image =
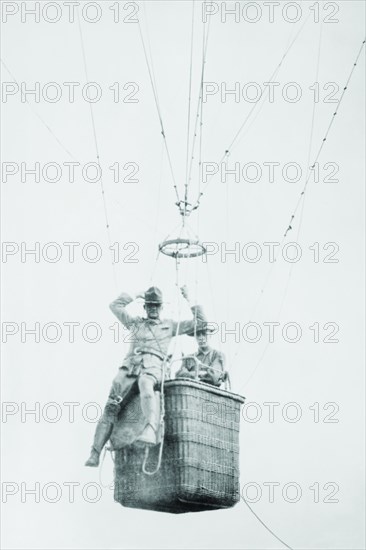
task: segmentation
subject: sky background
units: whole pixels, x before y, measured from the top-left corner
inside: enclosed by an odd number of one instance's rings
[[[2,419],[2,482],[14,482],[20,489],[2,505],[2,545],[7,549],[196,548],[275,549],[283,546],[263,528],[242,502],[231,510],[176,516],[121,508],[106,488],[96,503],[85,502],[81,489],[88,483],[100,483],[98,470],[84,468],[96,424],[83,418],[82,409],[90,401],[103,405],[112,379],[129,344],[114,342],[111,327],[115,321],[107,305],[122,291],[135,293],[156,283],[164,292],[166,317],[190,316],[189,309],[177,294],[175,261],[160,255],[156,262],[158,245],[167,235],[178,236],[180,221],[137,23],[122,21],[133,7],[121,8],[121,22],[114,23],[110,2],[101,2],[101,19],[94,25],[80,18],[89,81],[97,82],[104,94],[93,108],[111,242],[120,244],[121,260],[112,268],[100,183],[85,182],[77,168],[74,182],[67,181],[66,161],[96,162],[96,153],[89,105],[77,90],[74,104],[68,101],[64,82],[87,83],[78,22],[70,23],[64,5],[59,23],[21,19],[21,8],[34,6],[34,2],[10,3],[20,10],[2,24],[2,58],[13,77],[2,67],[2,82],[46,83],[57,82],[64,92],[59,102],[22,102],[18,92],[2,103],[2,160],[28,166],[56,162],[64,167],[60,181],[35,183],[31,175],[22,183],[19,172],[2,185],[2,240],[31,248],[57,242],[63,254],[55,264],[28,256],[23,263],[19,252],[3,260],[2,320],[20,327],[2,348],[2,401],[15,403],[20,412]],[[266,242],[281,242],[303,187],[309,158],[313,162],[337,104],[323,102],[333,88],[323,89],[330,82],[340,87],[334,97],[338,101],[364,37],[364,2],[338,1],[337,23],[315,23],[311,2],[298,2],[303,14],[295,25],[284,20],[280,7],[272,24],[262,2],[262,17],[256,24],[230,17],[223,23],[220,14],[234,3],[215,3],[219,13],[211,17],[204,82],[232,89],[235,83],[267,82],[293,39],[297,37],[276,75],[275,101],[259,103],[227,161],[229,167],[254,161],[264,169],[259,182],[212,179],[197,211],[189,219],[190,230],[219,251],[203,259],[182,260],[178,283],[187,283],[193,299],[204,305],[208,319],[232,329],[252,321],[262,326],[262,336],[256,344],[220,332],[211,340],[228,358],[233,391],[259,406],[263,416],[256,422],[249,422],[256,410],[247,405],[242,420],[240,439],[241,488],[248,483],[259,483],[264,494],[252,508],[278,536],[295,549],[364,549],[364,287],[364,162],[364,51],[361,56],[319,160],[323,181],[325,162],[338,164],[337,183],[309,181],[304,202],[284,243],[297,240],[303,257],[294,265],[279,258],[275,265],[269,262]],[[191,1],[151,2],[141,5],[138,15],[146,45],[150,43],[162,117],[179,193],[183,194],[185,178],[192,5]],[[218,163],[254,104],[216,94],[208,97],[203,109],[202,161]],[[193,45],[191,131],[196,110],[202,55],[202,4],[196,1]],[[59,502],[35,501],[30,494],[21,502],[21,483],[30,488],[36,484],[57,483],[63,490]],[[285,182],[278,172],[270,184],[263,162],[298,163],[304,172],[300,182]],[[27,336],[22,343],[20,324],[30,327],[55,322],[63,329],[59,342],[53,343]],[[58,423],[27,416],[23,423],[20,410],[39,402],[41,410],[49,402],[57,403],[62,415]],[[255,241],[263,254],[255,264],[220,252]],[[138,182],[114,182],[109,165],[138,164]],[[123,98],[133,88],[123,89],[125,83],[137,83],[136,103],[113,102],[110,86],[119,81]],[[89,322],[99,323],[103,335],[96,344],[84,341],[80,328]],[[289,321],[300,324],[303,336],[296,344],[285,341],[280,331]],[[280,92],[289,81],[298,83],[303,95],[296,104],[284,100]],[[299,484],[303,494],[297,503],[286,502],[280,490],[290,481]],[[95,241],[103,254],[94,264],[82,258],[81,247]],[[286,422],[280,412],[290,402],[297,403],[302,415],[297,423]],[[338,343],[324,343],[326,322],[339,325]],[[197,150],[189,196],[194,200],[198,192]],[[112,482],[113,466],[108,455],[102,472],[103,484]],[[195,350],[192,338],[181,337],[174,352]],[[264,322],[281,323],[270,345]],[[335,243],[337,264],[322,261],[334,248],[322,249],[326,243]],[[337,503],[322,502],[332,492],[327,483],[338,484]],[[66,322],[78,322],[74,343],[69,342]],[[81,243],[71,264],[65,242]],[[314,93],[308,88],[318,79],[320,98],[313,115]],[[278,402],[274,422],[269,422],[267,402]],[[79,483],[71,504],[64,483]],[[266,482],[281,483],[270,503]],[[71,423],[66,402],[79,403]],[[320,262],[314,262],[313,243],[320,243]],[[313,483],[320,483],[320,502],[314,502]],[[314,343],[313,323],[320,325],[320,343]],[[313,403],[319,403],[320,421],[314,423]],[[319,2],[320,20],[332,12]],[[334,410],[336,422],[324,422],[325,416]],[[142,314],[141,304],[133,304],[130,311]]]

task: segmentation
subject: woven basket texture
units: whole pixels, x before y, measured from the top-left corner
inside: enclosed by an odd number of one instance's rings
[[[154,476],[148,476],[141,471],[145,450],[132,446],[115,452],[115,500],[124,506],[176,513],[227,508],[235,505],[239,500],[239,439],[240,407],[244,400],[241,396],[198,382],[181,379],[165,382],[165,436],[161,468]],[[150,449],[147,465],[147,470],[153,470],[157,463],[159,446]]]

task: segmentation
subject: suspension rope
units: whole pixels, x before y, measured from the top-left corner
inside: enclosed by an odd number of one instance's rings
[[[268,532],[287,548],[290,550],[294,549],[287,544],[270,529],[265,523],[258,515],[244,498],[242,497],[244,502],[251,512],[256,518],[265,528]]]
[[[60,146],[67,154],[71,158],[77,162],[78,162],[74,155],[73,155],[61,141],[41,116],[34,108],[31,103],[27,99],[25,95],[24,99],[27,104],[36,117],[37,117]],[[8,67],[1,58],[1,62],[6,70],[18,87],[20,89],[19,83],[18,82]]]
[[[158,188],[157,207],[156,212],[154,232],[154,242],[157,235],[160,216],[161,191],[163,176],[163,162],[164,144],[162,140],[162,144],[160,160],[159,179]],[[159,248],[155,258],[155,260],[153,264],[153,268],[151,272],[150,281],[150,285],[152,285],[153,279],[155,275],[157,265],[160,255],[160,251]]]
[[[308,152],[307,157],[307,165],[306,179],[310,174],[310,164],[312,152],[313,140],[315,121],[315,116],[317,104],[314,100],[313,105],[311,123],[309,142]],[[283,308],[287,295],[294,266],[292,262],[289,269],[288,276],[279,311],[277,318],[279,318],[282,312]],[[321,21],[319,36],[317,59],[315,79],[314,81],[317,82],[319,81],[319,73],[320,61],[321,47],[323,28],[323,21]],[[299,240],[300,233],[303,220],[306,196],[304,196],[302,203],[300,215],[298,228],[296,238],[296,242],[300,241]]]
[[[98,141],[94,116],[93,106],[91,102],[89,102],[89,107],[92,127],[95,150],[96,155],[97,163],[100,169],[100,185],[102,197],[103,205],[107,234],[110,250],[112,250],[112,242],[109,219],[108,214],[106,200],[105,191],[102,174],[103,173],[100,162],[100,158]],[[82,30],[80,18],[79,9],[76,10],[77,15],[83,60],[84,69],[86,81],[89,82],[87,62],[86,54]],[[117,282],[116,267],[114,262],[112,260],[112,267],[115,286],[117,290]]]
[[[195,118],[195,123],[192,142],[191,154],[189,170],[188,181],[188,185],[190,184],[192,175],[192,169],[193,165],[194,155],[197,133],[197,126],[199,118],[201,112],[201,121],[202,123],[203,109],[203,90],[204,78],[206,62],[207,54],[208,40],[210,28],[211,17],[207,23],[203,23],[203,32],[202,55],[201,76],[199,90],[197,108]],[[191,209],[194,210],[197,208],[196,206]],[[207,24],[207,30],[205,29]],[[199,177],[201,176],[199,172]]]
[[[152,470],[147,470],[147,463],[150,449],[146,445],[144,459],[142,466],[142,472],[146,475],[152,476],[156,474],[159,470],[161,466],[164,445],[165,437],[165,402],[164,387],[166,370],[166,366],[167,354],[165,355],[162,366],[162,376],[160,388],[160,404],[161,408],[160,413],[160,436],[161,440],[159,446],[158,459],[156,467]]]
[[[312,116],[307,159],[307,165],[306,178],[310,171],[310,159],[312,150],[315,116],[316,106],[316,102],[313,102]],[[277,256],[276,256],[266,277],[264,285],[262,287],[260,294],[253,310],[250,318],[253,318],[260,301],[263,295],[265,289],[271,277],[273,271],[276,264]],[[320,61],[320,50],[321,46],[322,30],[323,26],[321,23],[320,29],[318,47],[318,51],[317,64],[316,69],[315,82],[319,81],[318,80]],[[281,249],[283,243],[284,243],[285,238],[283,235],[279,248]],[[292,263],[290,270],[293,266]],[[297,239],[299,235],[299,231],[297,237]],[[282,311],[282,305],[280,311]],[[283,300],[284,303],[284,297]]]
[[[245,131],[241,132],[239,137],[234,146],[230,148],[231,152],[239,146],[243,139],[248,133],[257,119],[266,104],[265,100],[269,94],[269,88],[264,91],[263,97],[263,101],[259,102],[258,108],[256,112],[252,117],[248,116],[248,123],[246,126]],[[272,76],[272,80],[275,79],[279,71],[280,67],[279,65]],[[288,42],[286,48],[288,47],[291,42],[292,38],[292,32],[289,37]]]
[[[191,30],[191,42],[190,61],[189,76],[188,99],[187,129],[186,157],[186,165],[185,186],[184,209],[184,217],[186,214],[188,195],[188,162],[189,152],[190,130],[191,106],[192,84],[192,72],[193,58],[194,26],[195,0],[192,0],[192,7]]]
[[[238,139],[243,130],[251,116],[258,107],[258,105],[263,104],[266,97],[267,93],[269,93],[269,87],[258,102],[254,103],[248,114],[246,116],[243,122],[236,133],[230,144],[226,149],[219,162],[220,165],[233,149],[235,143]],[[287,47],[280,60],[280,61],[275,68],[270,77],[267,81],[269,85],[277,75],[284,61],[287,56],[300,35],[308,20],[310,16],[309,14],[293,39]],[[214,173],[208,180],[205,186],[202,191],[200,191],[195,203],[192,209],[197,209],[200,205],[202,197],[215,175]]]
[[[311,170],[313,170],[319,158],[334,122],[335,118],[337,114],[351,79],[359,58],[362,52],[363,48],[365,44],[365,38],[360,47],[357,55],[342,92],[336,108],[332,115],[327,129],[321,143],[316,156],[313,163],[310,168],[305,184],[300,194],[299,198],[291,216],[290,221],[284,235],[285,238],[289,231],[293,229],[292,224],[299,206],[304,196],[311,174]]]
[[[171,174],[173,183],[173,187],[175,192],[178,206],[180,203],[180,199],[177,186],[169,150],[166,137],[159,101],[157,89],[155,82],[155,78],[153,70],[153,64],[149,62],[148,56],[145,43],[142,32],[141,26],[138,20],[138,26],[140,38],[142,43],[145,60],[148,71],[150,81],[154,97],[157,112],[161,129],[161,133],[163,137],[166,151]]]
[[[199,132],[198,170],[198,191],[200,194],[201,186],[202,155],[203,145],[203,103],[202,99],[203,95],[203,76],[201,76],[201,85],[200,89],[201,99],[200,103]],[[205,29],[204,25],[202,36],[202,67],[204,68],[206,62],[207,44]],[[198,279],[200,262],[196,261],[195,293],[196,302],[197,302],[198,294]],[[197,215],[197,223],[196,234],[199,235],[200,233],[200,210],[198,210]],[[208,40],[208,33],[207,38]],[[206,261],[207,263],[207,256]]]
[[[361,54],[366,41],[364,39],[355,59],[338,103],[336,108],[332,116],[324,137],[322,140],[313,164],[309,168],[305,183],[292,215],[291,214],[290,222],[283,236],[271,267],[266,278],[265,283],[261,290],[259,297],[255,306],[256,309],[263,295],[273,270],[283,243],[285,240],[289,231],[293,229],[292,224],[301,201],[303,201],[312,170],[318,160],[328,136],[333,123],[351,79],[359,58]],[[248,384],[260,365],[269,347],[269,343],[268,342],[261,356],[249,378],[247,380],[242,387]],[[282,299],[278,316],[281,314],[285,299],[288,291],[291,273],[291,270],[285,287],[284,294]],[[311,133],[311,139],[313,135],[313,127],[315,112],[313,108],[313,115]],[[298,228],[297,238],[299,236],[301,225],[301,216]],[[311,140],[309,144],[309,154],[310,156],[311,144]],[[239,349],[238,349],[233,359],[234,360],[238,353]]]

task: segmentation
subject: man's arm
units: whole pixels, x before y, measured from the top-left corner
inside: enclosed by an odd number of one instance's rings
[[[206,371],[200,378],[204,382],[212,384],[219,387],[222,381],[225,368],[225,355],[221,352],[215,351],[212,360]]]
[[[129,314],[126,309],[126,306],[134,300],[129,294],[125,293],[121,293],[110,305],[110,309],[114,314],[121,322],[128,329],[140,319],[138,317],[134,317]],[[136,297],[140,297],[139,293]]]

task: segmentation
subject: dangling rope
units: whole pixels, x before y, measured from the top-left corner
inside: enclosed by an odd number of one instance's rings
[[[173,183],[173,187],[176,195],[177,203],[180,204],[180,199],[177,186],[173,168],[170,154],[167,142],[166,135],[163,123],[156,84],[155,83],[155,77],[154,75],[152,61],[151,62],[151,67],[149,60],[140,24],[138,20],[138,26],[140,38],[142,43],[145,60],[147,67],[150,81],[153,93],[158,116],[161,129],[161,133],[163,137],[166,151],[171,174]]]
[[[112,250],[112,243],[109,219],[108,216],[106,200],[105,191],[103,180],[103,173],[100,162],[100,158],[98,142],[95,122],[94,115],[93,106],[91,102],[89,102],[90,113],[93,135],[97,163],[99,167],[100,171],[100,185],[103,203],[103,207],[106,226],[107,234],[109,245],[109,249]],[[88,83],[89,81],[88,74],[87,61],[82,30],[79,11],[79,7],[77,7],[76,14],[77,12],[78,25],[80,37],[82,52],[85,76]],[[117,282],[116,267],[114,262],[112,260],[112,267],[115,287],[118,288]]]
[[[147,463],[149,455],[149,447],[146,447],[142,469],[143,473],[151,476],[156,474],[159,470],[161,466],[165,435],[165,402],[164,387],[166,372],[166,362],[169,354],[168,350],[164,357],[162,368],[162,376],[160,392],[160,402],[161,406],[159,423],[160,427],[160,438],[161,438],[159,450],[157,466],[154,470],[147,470]],[[174,346],[171,355],[174,355],[181,321],[181,316],[180,303],[178,298],[178,320],[174,337]],[[176,286],[179,292],[180,285],[179,276],[179,258],[175,257],[176,273]],[[160,350],[160,345],[157,339],[156,341]]]
[[[246,505],[259,522],[264,526],[266,530],[282,544],[287,548],[290,550],[294,549],[287,544],[272,531],[257,514],[243,497],[242,498],[243,500]]]
[[[150,448],[148,447],[145,448],[145,453],[144,460],[142,466],[142,472],[147,475],[151,476],[156,474],[159,470],[161,466],[163,449],[164,445],[165,435],[165,397],[164,392],[165,374],[165,370],[167,355],[166,355],[163,362],[162,369],[162,376],[160,394],[160,402],[161,406],[160,415],[160,419],[159,423],[160,427],[160,438],[161,438],[158,456],[157,467],[153,470],[147,470],[147,461],[149,456],[149,452]]]

